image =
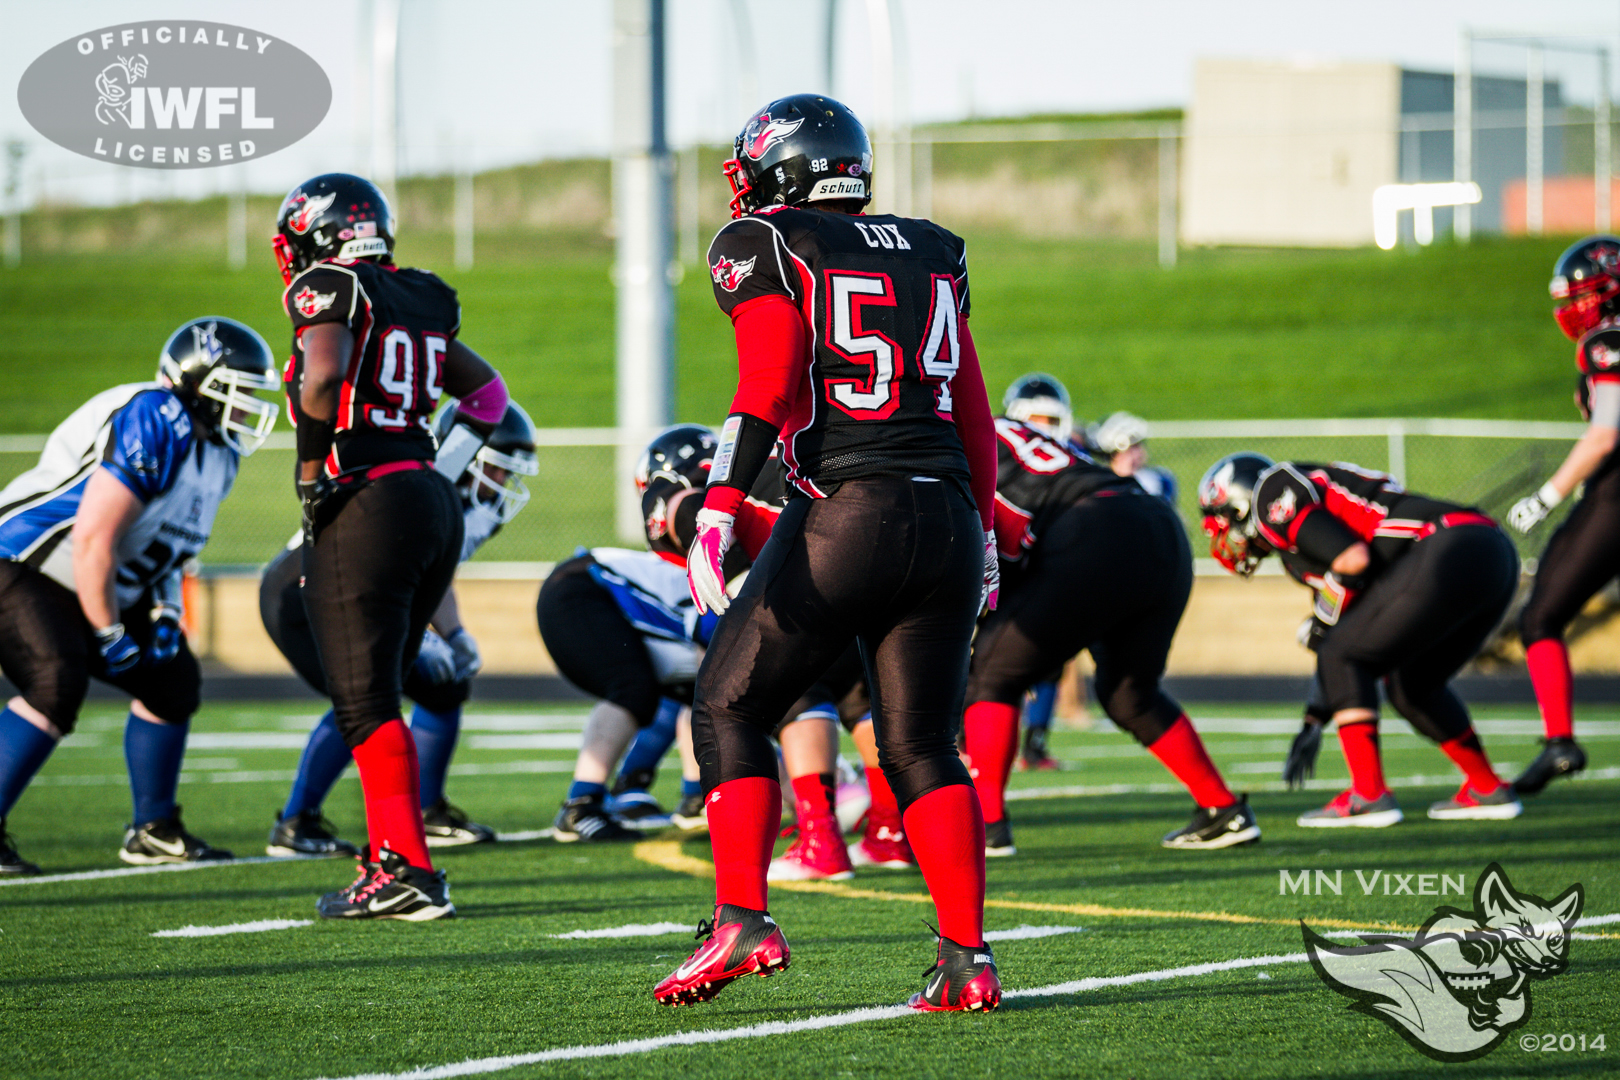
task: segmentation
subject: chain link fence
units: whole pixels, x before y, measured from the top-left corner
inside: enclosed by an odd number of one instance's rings
[[[1582,425],[1499,421],[1370,419],[1194,422],[1164,422],[1151,425],[1148,446],[1151,463],[1171,469],[1180,484],[1179,507],[1198,555],[1208,551],[1199,527],[1195,485],[1216,458],[1237,450],[1254,450],[1278,459],[1349,462],[1394,473],[1413,490],[1475,506],[1500,519],[1514,500],[1532,491],[1550,476],[1582,429]],[[578,547],[622,543],[614,531],[614,461],[618,433],[607,429],[545,429],[540,432],[539,474],[527,481],[533,498],[520,515],[478,553],[482,563],[550,562],[570,556]],[[245,462],[235,489],[221,510],[203,560],[206,571],[246,570],[266,563],[298,528],[299,513],[292,482],[294,458],[290,434],[283,432]],[[44,436],[0,436],[0,484],[35,464]],[[1534,558],[1573,499],[1527,537],[1513,534],[1523,557]]]

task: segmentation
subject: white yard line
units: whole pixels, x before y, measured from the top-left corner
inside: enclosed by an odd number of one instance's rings
[[[492,1073],[531,1064],[644,1054],[671,1047],[698,1045],[793,1034],[922,1015],[904,1005],[847,1011],[788,1022],[773,1022],[716,1030],[702,1030],[652,1038],[567,1047],[538,1052],[467,1060],[455,1064],[422,1067],[399,1073],[360,1074],[344,1080],[430,1080]],[[1307,961],[1305,953],[1246,958],[1110,977],[1097,977],[1037,988],[1005,992],[1004,999],[1069,995],[1111,987],[1194,976],[1245,968]]]
[[[311,861],[314,857],[301,856],[286,858],[274,858],[266,856],[210,861],[141,866],[15,878],[0,878],[0,887],[9,887],[118,878],[236,866]]]
[[[489,763],[475,763],[452,765],[449,770],[450,776],[470,776],[572,772],[575,766],[574,758],[560,758],[552,760],[530,760]],[[293,769],[277,770],[201,772],[183,770],[178,781],[183,784],[204,783],[246,783],[285,782],[293,780],[298,773]],[[38,777],[31,783],[44,786],[98,786],[127,784],[127,776],[120,774],[45,776]],[[346,772],[346,778],[354,778],[354,772]]]
[[[543,829],[506,832],[497,832],[497,840],[501,842],[523,842],[551,838],[554,834],[554,828],[548,827]]]
[[[631,924],[615,927],[591,930],[575,930],[567,933],[547,935],[557,939],[588,939],[648,937],[692,932],[692,923],[659,922],[648,924]]]
[[[1299,729],[1301,720],[1283,718],[1194,717],[1191,722],[1200,733],[1243,734],[1295,734]],[[1473,723],[1475,730],[1484,735],[1544,735],[1544,727],[1540,719],[1476,719]],[[1583,737],[1620,737],[1620,721],[1612,720],[1583,721],[1578,727],[1578,734]],[[1380,734],[1411,734],[1411,727],[1399,717],[1383,717],[1380,722]]]
[[[984,932],[985,941],[1023,940],[1044,938],[1082,932],[1084,928],[1076,926],[1040,926],[1023,925],[1010,929]]]
[[[313,924],[312,920],[271,919],[251,922],[213,926],[198,926],[192,925],[172,930],[157,931],[149,935],[155,938],[189,938],[218,936],[231,934],[265,932],[305,927]]]

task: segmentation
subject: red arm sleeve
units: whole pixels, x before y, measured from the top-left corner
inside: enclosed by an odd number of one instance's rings
[[[770,536],[781,509],[748,499],[740,506],[736,516],[735,536],[752,561],[757,559],[761,550]]]
[[[783,296],[768,295],[745,302],[732,312],[739,367],[739,383],[722,436],[722,444],[705,498],[704,508],[736,515],[766,462],[775,441],[790,412],[801,382],[808,339],[804,322],[797,308]]]
[[[734,311],[733,321],[739,364],[739,382],[730,413],[745,413],[764,420],[779,429],[786,422],[800,384],[807,344],[806,328],[799,310],[785,297],[770,295],[746,302]]]
[[[953,416],[971,469],[971,489],[986,533],[993,531],[997,467],[996,439],[993,417],[976,351],[966,317],[959,320],[960,365],[951,383]]]

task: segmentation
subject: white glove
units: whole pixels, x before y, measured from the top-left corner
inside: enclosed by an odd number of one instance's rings
[[[984,540],[985,544],[984,550],[983,583],[981,597],[981,608],[986,607],[993,612],[998,605],[1000,584],[999,557],[994,530],[985,532]]]
[[[699,511],[696,517],[696,535],[688,555],[688,578],[691,593],[700,615],[712,611],[722,615],[730,605],[722,564],[733,539],[734,515],[706,508]]]
[[[433,630],[429,629],[424,632],[420,648],[413,667],[433,685],[444,685],[456,680],[456,660],[450,645]]]
[[[1520,500],[1509,511],[1508,518],[1509,524],[1520,533],[1527,533],[1548,516],[1551,510],[1561,502],[1563,497],[1549,481],[1535,493]]]
[[[455,666],[453,681],[460,682],[469,679],[482,668],[482,659],[475,639],[463,628],[457,628],[445,641],[451,651]]]

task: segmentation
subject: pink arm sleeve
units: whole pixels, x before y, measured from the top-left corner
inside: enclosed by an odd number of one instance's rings
[[[459,411],[476,421],[493,425],[499,423],[505,415],[509,401],[509,393],[502,378],[498,372],[492,380],[462,398],[458,406]]]

